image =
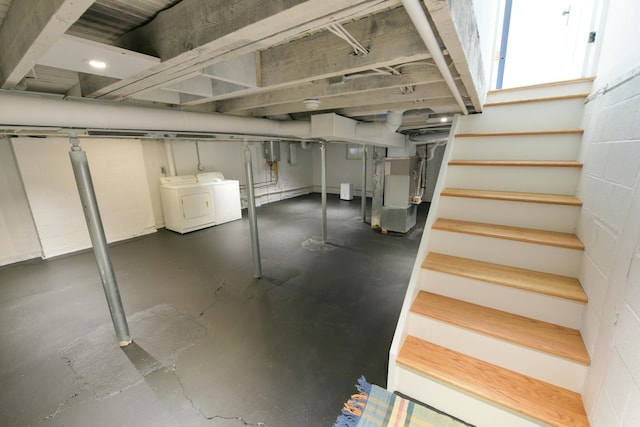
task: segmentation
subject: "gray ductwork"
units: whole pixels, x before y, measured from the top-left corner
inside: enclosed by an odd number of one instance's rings
[[[83,129],[95,129],[121,131],[136,131],[163,135],[184,132],[216,133],[302,139],[314,139],[330,141],[340,141],[391,147],[400,147],[405,145],[405,136],[396,132],[402,121],[402,112],[396,111],[390,112],[385,123],[364,123],[331,113],[314,115],[310,121],[283,121],[210,113],[191,112],[168,108],[104,101],[87,100],[83,98],[73,98],[50,95],[39,95],[20,93],[9,91],[0,91],[0,126],[11,129],[38,128]]]

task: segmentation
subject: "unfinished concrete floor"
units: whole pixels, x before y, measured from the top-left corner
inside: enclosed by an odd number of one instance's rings
[[[427,207],[420,206],[417,227],[405,236],[381,235],[359,220],[360,200],[342,201],[336,196],[328,196],[328,246],[318,243],[321,227],[320,197],[316,194],[258,207],[260,238],[264,279],[254,280],[247,218],[185,235],[164,231],[112,246],[111,253],[134,343],[123,350],[117,347],[93,253],[86,252],[46,261],[31,261],[0,268],[0,426],[220,426],[319,427],[332,425],[360,375],[377,384],[385,385],[389,347],[417,250]]]

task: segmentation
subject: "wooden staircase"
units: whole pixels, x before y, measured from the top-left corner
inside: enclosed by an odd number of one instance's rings
[[[478,426],[589,426],[580,395],[590,361],[580,333],[582,315],[587,298],[577,279],[584,247],[574,233],[581,203],[575,196],[582,165],[576,161],[581,135],[582,105],[591,88],[590,78],[489,93],[483,114],[459,118],[454,127],[454,136],[448,145],[432,205],[420,250],[420,261],[415,267],[390,354],[388,389],[403,393]]]

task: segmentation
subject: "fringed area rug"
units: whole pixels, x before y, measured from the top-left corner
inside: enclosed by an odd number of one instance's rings
[[[356,386],[358,393],[351,396],[350,400],[346,402],[342,411],[333,427],[460,427],[469,425],[444,414],[435,411],[392,393],[378,386],[367,383],[364,377],[360,377]]]

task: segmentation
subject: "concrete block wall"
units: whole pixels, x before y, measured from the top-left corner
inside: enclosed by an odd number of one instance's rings
[[[592,358],[592,363],[583,394],[586,409],[594,427],[628,426],[640,426],[640,299],[640,68],[605,83],[596,80],[595,89],[604,89],[592,96],[585,108],[584,125],[585,129],[581,159],[585,163],[578,196],[584,201],[579,223],[578,234],[586,247],[580,275],[580,279],[589,298],[589,304],[584,315],[582,332]]]

